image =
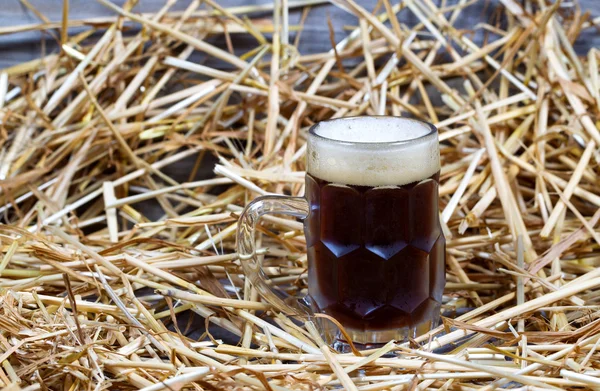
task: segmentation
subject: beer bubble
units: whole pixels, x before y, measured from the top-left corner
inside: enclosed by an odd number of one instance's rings
[[[321,122],[312,128],[308,143],[307,170],[309,174],[331,182],[352,185],[375,186],[401,185],[417,181],[431,176],[439,170],[439,149],[437,131],[433,126],[420,121],[397,117],[352,117]]]

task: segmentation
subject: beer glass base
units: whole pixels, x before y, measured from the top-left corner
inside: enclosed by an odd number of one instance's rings
[[[414,327],[406,327],[387,330],[381,330],[371,331],[373,330],[360,331],[349,329],[345,329],[350,338],[359,350],[376,348],[380,347],[393,340],[398,342],[402,342],[415,338],[428,332],[439,324],[439,312],[428,320]],[[348,345],[343,335],[338,331],[334,342],[333,347],[337,346]]]
[[[383,330],[357,330],[346,327],[344,328],[348,336],[352,341],[356,348],[360,350],[377,348],[382,346],[391,341],[403,342],[415,338],[428,332],[439,325],[441,304],[438,304],[429,309],[431,311],[425,320],[413,327],[400,327]],[[333,323],[323,318],[313,318],[318,330],[325,341],[336,350],[343,353],[350,352],[350,348],[345,336],[341,332]],[[313,301],[307,296],[302,303],[316,309]],[[311,302],[314,305],[310,306]]]

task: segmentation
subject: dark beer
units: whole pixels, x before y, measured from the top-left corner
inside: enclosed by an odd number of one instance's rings
[[[414,328],[428,321],[432,312],[439,310],[444,284],[445,262],[444,248],[445,242],[439,227],[437,199],[439,173],[421,181],[394,187],[372,187],[334,184],[308,175],[306,181],[306,189],[311,209],[306,229],[309,265],[309,294],[319,309],[340,321],[344,326],[354,330],[383,330],[391,328]]]
[[[315,137],[309,144],[308,171],[306,178],[306,197],[310,205],[310,212],[305,224],[308,251],[309,295],[315,310],[331,315],[350,331],[355,342],[379,342],[391,339],[380,333],[391,330],[392,337],[415,335],[429,330],[438,319],[445,279],[445,241],[440,229],[438,209],[439,163],[437,135],[420,123],[403,120],[400,128],[389,122],[382,123],[387,135],[369,132],[378,122],[370,118],[371,129],[355,125],[354,129],[329,129],[327,123],[322,123],[313,130]],[[398,137],[403,142],[393,145]]]

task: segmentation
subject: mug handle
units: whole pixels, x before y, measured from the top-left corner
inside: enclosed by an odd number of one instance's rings
[[[255,228],[262,216],[268,214],[282,214],[297,217],[303,220],[309,216],[309,202],[303,197],[295,197],[272,195],[267,195],[255,199],[246,206],[239,219],[236,237],[237,241],[237,250],[245,276],[248,278],[259,294],[269,303],[280,311],[286,314],[306,317],[313,314],[308,306],[302,304],[297,300],[283,300],[273,292],[270,281],[264,272],[255,252]]]

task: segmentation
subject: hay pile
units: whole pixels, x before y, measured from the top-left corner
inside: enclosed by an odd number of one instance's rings
[[[575,6],[505,0],[473,29],[485,38],[480,46],[453,25],[472,2],[462,0],[439,7],[431,0],[382,1],[372,14],[353,0],[334,0],[336,5],[359,17],[357,25],[328,53],[304,55],[295,49],[310,5],[319,1],[275,1],[272,19],[251,19],[258,7],[221,8],[215,0],[192,1],[184,12],[171,12],[172,0],[153,16],[130,13],[131,1],[121,8],[102,0],[118,17],[7,28],[3,33],[61,27],[61,52],[0,72],[0,185],[2,201],[0,280],[0,384],[8,390],[100,390],[104,389],[187,390],[241,389],[306,390],[338,388],[366,390],[405,389],[489,390],[508,384],[515,389],[600,388],[600,304],[600,232],[595,228],[600,217],[599,132],[596,122],[600,107],[598,50],[578,58],[572,47],[583,29],[595,28],[595,22]],[[377,350],[340,354],[331,351],[302,327],[269,309],[244,278],[235,251],[236,218],[248,200],[265,193],[302,195],[306,129],[317,121],[336,117],[375,114],[409,115],[437,124],[442,144],[441,216],[448,243],[444,325],[415,341],[391,343]],[[281,289],[300,296],[307,286],[305,244],[301,222],[282,218],[264,219],[260,244],[268,274]],[[230,52],[234,34],[250,34],[257,46],[239,58]],[[189,60],[196,51],[229,65],[218,70]],[[300,25],[289,26],[286,6],[305,7]],[[390,15],[410,12],[420,23],[409,28]],[[213,160],[216,177],[198,180],[198,171]],[[225,36],[226,47],[213,47],[206,38]],[[86,26],[80,34],[68,36],[66,26]],[[131,36],[123,30],[134,23],[142,29]]]

